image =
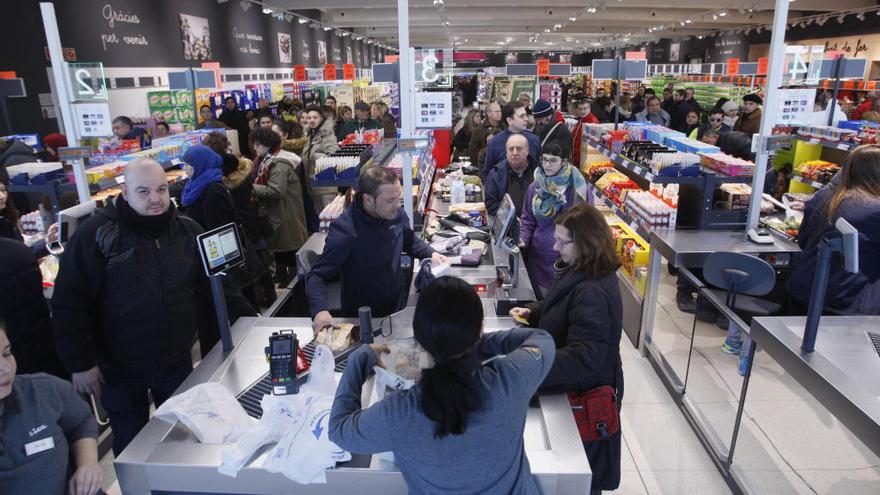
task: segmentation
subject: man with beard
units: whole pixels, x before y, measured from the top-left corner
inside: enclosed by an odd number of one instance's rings
[[[550,103],[543,99],[538,99],[534,106],[533,113],[535,120],[535,130],[540,140],[542,149],[547,144],[551,142],[557,142],[560,146],[565,157],[570,157],[571,153],[572,135],[562,115],[554,109]]]

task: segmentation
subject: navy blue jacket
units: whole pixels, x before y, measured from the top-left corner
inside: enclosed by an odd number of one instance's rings
[[[484,181],[484,201],[487,211],[491,215],[495,215],[505,194],[510,193],[516,209],[518,218],[522,216],[522,204],[529,186],[534,180],[535,162],[529,158],[529,165],[521,177],[517,177],[511,173],[510,168],[506,159],[504,160],[490,172]],[[516,191],[509,188],[510,181],[515,178],[520,186]]]
[[[509,137],[514,134],[505,129],[490,139],[486,152],[484,166],[481,178],[487,177],[492,170],[499,164],[506,159],[506,144]],[[534,163],[540,163],[541,144],[538,136],[529,131],[523,131],[522,135],[526,136],[529,143],[529,155]]]
[[[859,231],[859,272],[854,274],[846,271],[838,263],[832,263],[826,295],[824,311],[840,314],[880,315],[880,219],[880,202],[875,199],[867,200],[850,197],[842,201],[835,215],[835,219],[843,217]],[[826,221],[826,205],[834,193],[835,187],[826,187],[820,191],[807,203],[804,213],[804,219],[798,234],[798,243],[803,251],[787,284],[790,296],[804,305],[808,304],[815,275],[819,241],[822,235],[835,228]]]
[[[418,258],[429,258],[434,253],[433,249],[415,235],[403,210],[399,210],[397,217],[391,221],[373,218],[362,209],[359,196],[353,205],[331,224],[322,254],[307,275],[306,286],[312,318],[320,311],[328,310],[326,302],[326,286],[337,274],[341,276],[341,300],[343,316],[356,316],[358,307],[370,306],[374,317],[383,317],[400,310],[404,301],[401,257],[404,252]]]

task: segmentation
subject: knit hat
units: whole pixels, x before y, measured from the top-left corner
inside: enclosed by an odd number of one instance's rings
[[[553,112],[553,108],[551,104],[547,101],[543,99],[538,99],[533,107],[533,116],[536,118],[540,118],[550,116]]]
[[[364,111],[369,111],[370,109],[370,105],[362,101],[357,101],[359,102],[355,103],[354,108],[355,110]]]
[[[759,95],[754,93],[751,93],[744,96],[743,99],[744,102],[753,102],[759,105],[763,105],[763,101],[762,99]]]
[[[735,102],[731,101],[727,101],[722,105],[721,109],[726,113],[733,110],[738,110],[739,107]]]

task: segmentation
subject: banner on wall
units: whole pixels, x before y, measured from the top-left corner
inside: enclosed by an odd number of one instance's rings
[[[288,64],[292,63],[292,55],[291,38],[289,34],[285,33],[277,33],[279,60],[280,64]]]

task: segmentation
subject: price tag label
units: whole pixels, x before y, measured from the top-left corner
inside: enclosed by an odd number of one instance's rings
[[[727,61],[726,75],[730,77],[737,76],[739,73],[740,58],[732,58]]]
[[[337,75],[336,66],[333,64],[325,64],[324,69],[324,81],[330,81],[337,80]]]
[[[118,175],[120,176],[116,176],[115,179],[116,184],[120,185],[124,183],[125,182],[125,178],[124,175]]]
[[[294,80],[299,82],[300,81],[306,81],[307,79],[306,65],[294,65]]]
[[[343,64],[343,80],[355,80],[355,68],[354,64]]]
[[[537,77],[549,77],[549,69],[550,63],[549,59],[537,59]]]

